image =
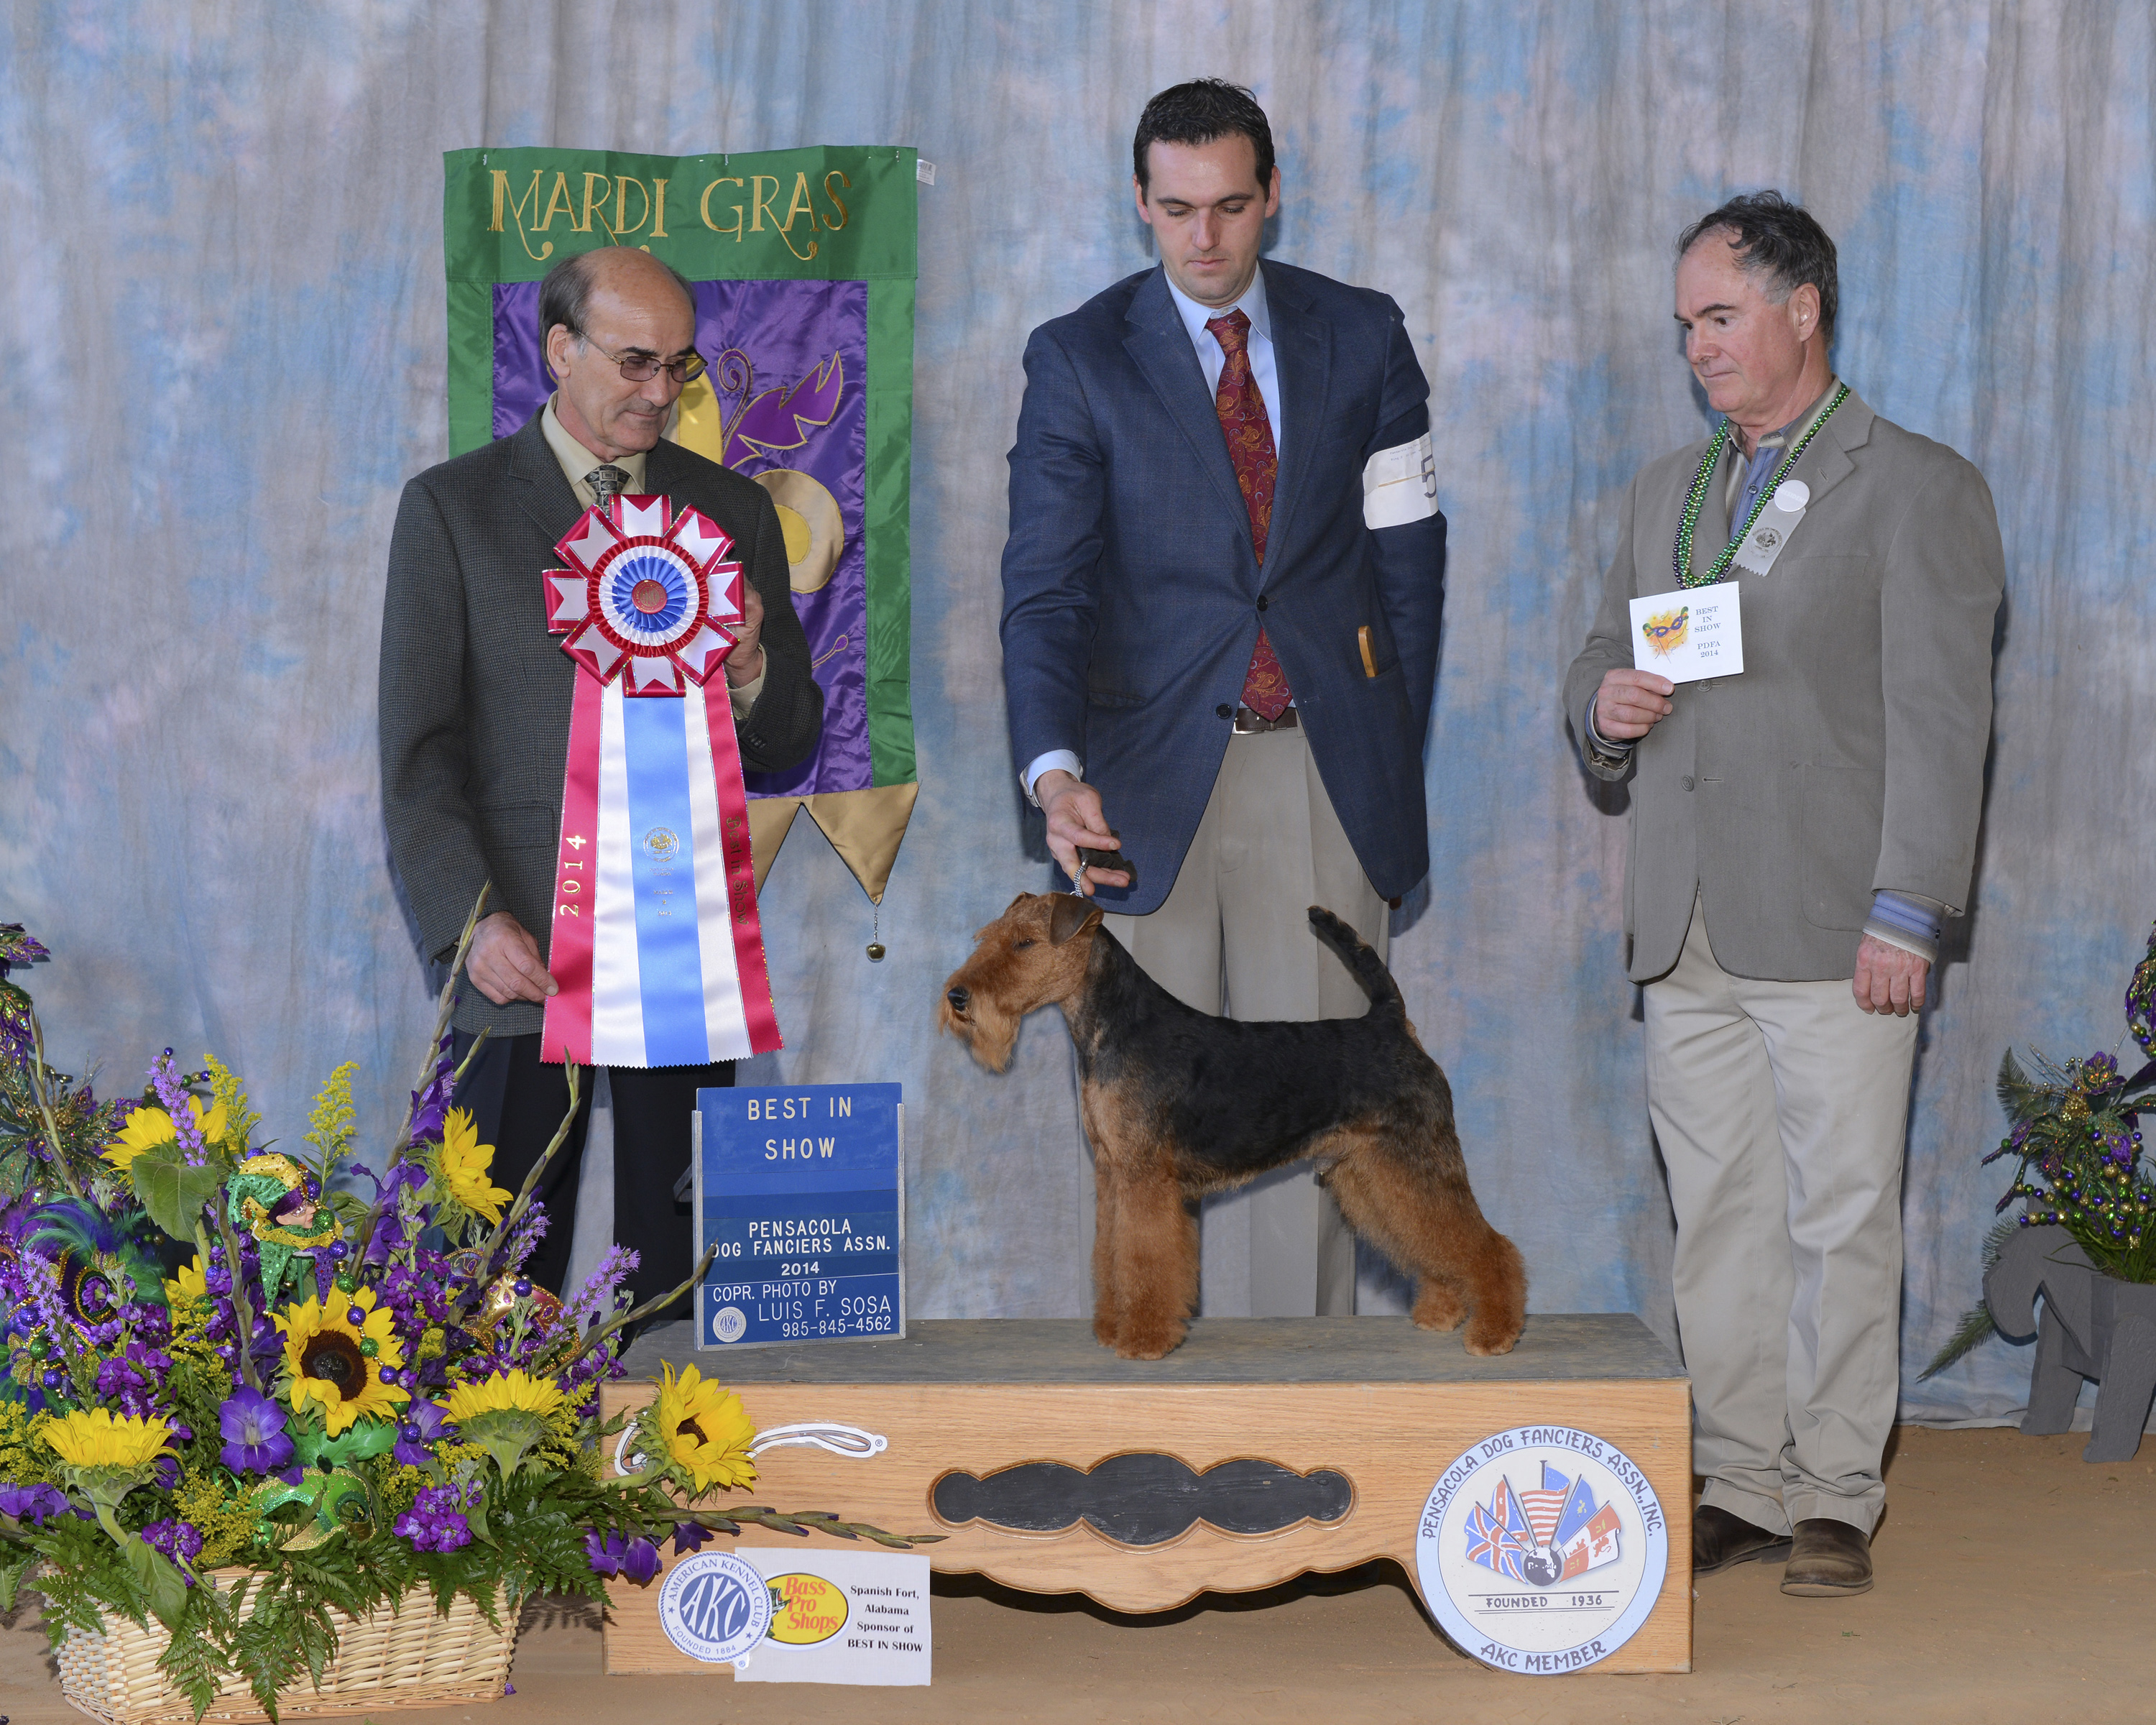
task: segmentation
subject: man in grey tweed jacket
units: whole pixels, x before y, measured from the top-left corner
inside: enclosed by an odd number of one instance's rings
[[[704,511],[731,536],[747,575],[742,638],[725,666],[746,768],[781,770],[804,758],[820,735],[822,700],[792,602],[783,533],[770,496],[761,486],[659,436],[677,395],[696,370],[694,305],[685,281],[643,252],[611,247],[566,259],[543,284],[540,314],[557,393],[521,430],[417,475],[403,492],[390,552],[380,660],[379,721],[384,814],[393,856],[430,960],[447,960],[483,883],[493,887],[454,1019],[459,1059],[481,1029],[492,1032],[458,1091],[495,1152],[495,1183],[515,1191],[567,1111],[565,1070],[540,1062],[552,879],[576,666],[546,628],[541,572],[561,563],[553,546],[601,492],[660,493]],[[630,1284],[639,1301],[675,1284],[691,1266],[689,1217],[672,1191],[687,1163],[695,1091],[732,1083],[732,1063],[610,1072],[615,1126],[615,1239],[642,1258]],[[552,1224],[527,1272],[555,1288],[566,1271],[592,1086],[587,1081],[572,1138],[540,1189]]]
[[[1828,357],[1838,300],[1835,246],[1812,216],[1771,192],[1732,199],[1683,235],[1675,295],[1689,363],[1728,434],[1650,462],[1630,487],[1595,624],[1566,681],[1566,708],[1593,773],[1630,783],[1630,839],[1625,898],[1630,977],[1642,986],[1649,1106],[1676,1219],[1672,1288],[1695,1409],[1694,1466],[1706,1485],[1692,1526],[1694,1574],[1786,1552],[1782,1591],[1801,1597],[1846,1596],[1873,1585],[1870,1536],[1884,1504],[1882,1457],[1898,1404],[1903,1151],[1917,1026],[1943,921],[1969,902],[1991,715],[1991,640],[2005,572],[1994,506],[1980,473],[1955,452],[1890,423],[1834,379]],[[1630,603],[1672,591],[1679,568],[1738,588],[1744,669],[1678,685],[1635,660]]]

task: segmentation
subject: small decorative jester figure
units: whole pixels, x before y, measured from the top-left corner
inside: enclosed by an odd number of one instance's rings
[[[227,1184],[229,1219],[253,1236],[259,1246],[261,1279],[266,1300],[274,1304],[295,1257],[310,1257],[341,1236],[341,1225],[326,1210],[318,1184],[298,1163],[280,1153],[266,1153],[247,1158]]]

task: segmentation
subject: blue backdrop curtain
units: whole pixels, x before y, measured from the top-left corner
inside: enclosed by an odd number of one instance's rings
[[[1571,760],[1558,701],[1634,469],[1707,424],[1669,319],[1671,238],[1729,191],[1775,184],[1812,206],[1842,248],[1840,371],[1884,414],[1969,454],[1994,488],[2010,559],[1991,784],[1974,910],[1941,976],[1917,1071],[1907,1194],[1906,1408],[1927,1419],[1999,1417],[2021,1401],[2029,1355],[1994,1344],[1931,1385],[1913,1375],[1969,1301],[2001,1169],[1975,1165],[2000,1129],[1991,1076],[2010,1040],[2075,1054],[2116,1041],[2123,982],[2155,909],[2150,349],[2152,13],[2144,3],[1417,4],[982,3],[136,3],[11,0],[0,20],[0,475],[8,552],[0,569],[0,916],[26,921],[57,954],[32,980],[58,1059],[131,1091],[152,1052],[213,1050],[249,1076],[275,1134],[297,1138],[314,1086],[341,1059],[362,1060],[362,1125],[393,1131],[429,1004],[382,841],[374,742],[375,662],[384,556],[400,485],[445,452],[440,152],[482,144],[742,151],[819,142],[916,144],[937,172],[923,192],[914,483],[915,701],[923,793],[880,919],[889,960],[870,965],[870,909],[820,837],[797,830],[763,901],[787,1050],[746,1077],[902,1081],[910,1103],[911,1308],[921,1316],[1075,1314],[1085,1308],[1076,1218],[1082,1157],[1066,1037],[1052,1015],[1029,1024],[1012,1072],[993,1078],[932,1032],[937,985],[1014,891],[1048,880],[1008,758],[995,632],[1004,477],[1028,329],[1151,259],[1127,198],[1129,133],[1150,91],[1217,72],[1254,85],[1276,125],[1286,191],[1272,254],[1394,294],[1432,377],[1438,468],[1453,544],[1442,675],[1429,750],[1435,872],[1399,914],[1394,961],[1424,1040],[1450,1070],[1477,1191],[1528,1259],[1537,1310],[1635,1309],[1667,1334],[1670,1219],[1642,1101],[1640,1029],[1619,952],[1624,828]]]

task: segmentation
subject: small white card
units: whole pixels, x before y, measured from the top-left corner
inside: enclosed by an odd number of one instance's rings
[[[1744,668],[1738,582],[1728,582],[1636,598],[1630,602],[1635,667],[1656,673],[1677,683],[1739,674]]]
[[[921,1686],[930,1684],[932,1652],[928,1558],[914,1553],[846,1552],[793,1546],[783,1548],[735,1548],[736,1552],[765,1577],[773,1610],[769,1628],[736,1674],[739,1681]]]

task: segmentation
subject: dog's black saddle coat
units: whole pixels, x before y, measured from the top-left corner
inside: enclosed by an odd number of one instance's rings
[[[1328,1132],[1360,1119],[1384,1122],[1409,1140],[1452,1132],[1452,1094],[1441,1070],[1412,1037],[1398,985],[1373,952],[1337,915],[1315,906],[1307,913],[1314,933],[1338,956],[1373,1003],[1363,1018],[1309,1021],[1240,1020],[1214,1017],[1187,1007],[1152,979],[1105,928],[1096,933],[1089,955],[1086,991],[1068,1017],[1081,1076],[1124,1091],[1158,1113],[1191,1163],[1229,1176],[1247,1176],[1295,1159]]]
[[[1032,1462],[996,1471],[982,1479],[964,1471],[946,1475],[934,1486],[932,1502],[937,1516],[952,1525],[980,1520],[1011,1531],[1041,1533],[1061,1532],[1082,1519],[1120,1544],[1151,1547],[1178,1538],[1199,1520],[1226,1532],[1255,1535],[1277,1532],[1307,1521],[1336,1522],[1352,1507],[1353,1488],[1347,1476],[1327,1469],[1301,1475],[1278,1464],[1254,1458],[1232,1459],[1198,1473],[1177,1457],[1155,1452],[1135,1452],[1108,1458],[1089,1472],[1060,1463]]]

